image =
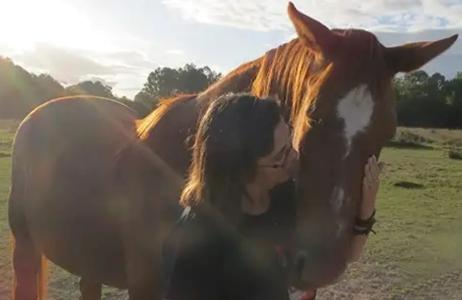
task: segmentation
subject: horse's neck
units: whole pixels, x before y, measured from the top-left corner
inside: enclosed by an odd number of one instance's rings
[[[234,70],[203,92],[198,95],[197,99],[198,107],[202,110],[207,107],[210,102],[222,95],[227,93],[248,92],[261,98],[268,97],[274,98],[280,101],[283,110],[287,118],[295,119],[301,110],[306,109],[304,106],[309,105],[308,96],[310,89],[309,83],[312,76],[319,71],[319,66],[315,58],[315,53],[310,50],[296,39],[289,42],[269,51],[263,56],[253,61],[243,64]]]
[[[141,121],[138,127],[138,131],[145,140],[150,140],[151,147],[158,153],[163,153],[165,157],[172,157],[172,159],[165,158],[166,161],[172,162],[179,171],[187,167],[190,156],[184,148],[186,137],[192,136],[198,122],[206,109],[213,100],[222,95],[228,93],[248,92],[259,97],[277,97],[288,116],[293,115],[295,104],[304,102],[305,90],[308,74],[311,69],[311,62],[306,66],[302,64],[307,61],[304,56],[303,48],[298,47],[296,41],[288,43],[270,51],[262,57],[253,61],[244,64],[234,70],[203,92],[195,96],[180,97],[173,102],[169,102],[157,109],[148,117]],[[169,136],[171,141],[167,144],[161,136]],[[170,149],[176,149],[180,154],[176,154]],[[181,153],[183,159],[179,159]]]
[[[206,90],[198,95],[197,100],[200,106],[206,106],[212,101],[218,97],[228,93],[251,92],[252,85],[255,78],[260,68],[262,57],[253,61],[244,64],[235,69],[211,86]]]

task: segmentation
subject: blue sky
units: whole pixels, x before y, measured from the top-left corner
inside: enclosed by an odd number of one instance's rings
[[[110,0],[0,0],[2,11],[0,17],[0,55],[9,57],[28,70],[48,73],[64,84],[72,84],[85,79],[99,79],[112,86],[115,94],[131,97],[140,90],[150,71],[160,66],[178,67],[190,61],[200,66],[208,65],[217,71],[225,73],[242,63],[260,56],[266,51],[294,37],[294,31],[286,14],[287,0],[134,0],[128,1]],[[332,28],[363,28],[375,33],[384,45],[389,46],[412,41],[438,39],[457,33],[462,33],[462,1],[436,0],[376,0],[372,1],[354,0],[294,0],[300,10]],[[462,42],[458,41],[451,49],[425,67],[428,72],[439,72],[452,78],[457,71],[462,71]]]

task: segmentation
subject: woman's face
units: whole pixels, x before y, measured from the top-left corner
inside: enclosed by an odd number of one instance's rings
[[[254,183],[261,185],[268,189],[270,189],[277,185],[286,181],[290,178],[295,175],[298,165],[298,154],[292,146],[292,135],[291,128],[282,119],[276,127],[274,131],[274,139],[273,148],[270,154],[259,158],[257,161],[257,169],[255,174]]]

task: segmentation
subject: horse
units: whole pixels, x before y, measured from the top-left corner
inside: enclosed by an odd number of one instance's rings
[[[12,185],[9,200],[9,221],[15,242],[13,261],[15,276],[14,296],[16,300],[43,298],[42,261],[44,257],[81,278],[80,291],[84,300],[101,299],[101,284],[128,289],[130,299],[161,299],[163,281],[161,252],[163,241],[180,213],[177,202],[191,158],[191,138],[202,115],[210,103],[220,95],[233,92],[247,92],[260,97],[273,97],[279,99],[284,115],[294,128],[293,144],[300,153],[300,169],[297,179],[297,211],[295,232],[290,247],[294,254],[291,273],[291,285],[300,289],[319,287],[330,283],[342,273],[348,264],[353,222],[359,207],[363,170],[367,157],[375,154],[378,158],[384,144],[394,135],[397,124],[392,79],[399,72],[408,72],[420,67],[443,52],[455,42],[457,35],[431,42],[420,42],[391,47],[384,47],[372,32],[356,29],[331,29],[302,13],[289,2],[288,15],[297,33],[296,38],[269,51],[259,58],[241,65],[201,93],[176,97],[165,101],[147,117],[138,120],[128,107],[110,100],[88,96],[60,98],[43,104],[30,113],[19,126],[15,139],[12,157]]]

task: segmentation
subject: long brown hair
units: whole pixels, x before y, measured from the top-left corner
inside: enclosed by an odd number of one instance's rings
[[[194,207],[204,205],[212,206],[220,212],[232,223],[236,223],[241,215],[241,200],[245,192],[245,183],[251,181],[255,172],[257,158],[269,154],[273,148],[273,137],[275,128],[282,118],[280,112],[280,107],[276,101],[269,99],[261,99],[249,94],[227,94],[219,98],[211,104],[201,121],[195,137],[192,162],[187,183],[182,193],[180,203],[184,206]]]

